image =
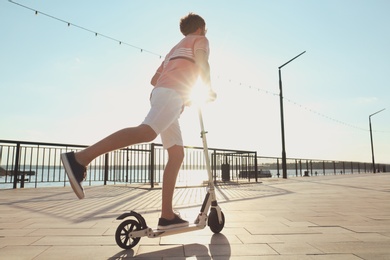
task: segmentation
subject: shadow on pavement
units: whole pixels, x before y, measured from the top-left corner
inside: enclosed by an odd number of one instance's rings
[[[223,257],[225,259],[230,259],[231,255],[231,249],[230,244],[227,238],[222,234],[213,234],[210,241],[210,245],[204,245],[196,243],[192,244],[184,245],[179,245],[172,247],[168,249],[164,249],[146,253],[136,254],[133,249],[127,250],[123,250],[119,252],[113,256],[108,259],[112,260],[129,259],[133,258],[152,259],[162,258],[167,257],[167,258],[171,257],[180,258],[195,257],[195,259],[200,259],[204,260],[211,259],[215,256]],[[145,244],[144,247],[148,247]]]

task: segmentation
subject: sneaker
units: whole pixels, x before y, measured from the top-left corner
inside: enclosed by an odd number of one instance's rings
[[[61,154],[61,160],[68,176],[69,180],[70,183],[73,190],[79,199],[83,199],[85,195],[84,190],[81,184],[81,182],[85,179],[86,173],[86,167],[83,166],[76,161],[74,152],[68,152],[70,153],[65,153]]]
[[[174,219],[170,220],[164,219],[166,218],[161,218],[159,219],[157,229],[160,230],[165,230],[182,227],[186,227],[189,226],[189,222],[185,220],[181,219],[181,217],[177,215],[175,215]]]

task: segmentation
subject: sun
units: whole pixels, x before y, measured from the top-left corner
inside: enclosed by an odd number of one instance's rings
[[[199,77],[192,89],[192,91],[190,97],[191,104],[196,106],[200,106],[208,101],[209,97],[209,90],[208,88]]]

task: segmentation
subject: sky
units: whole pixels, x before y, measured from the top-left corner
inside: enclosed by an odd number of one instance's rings
[[[288,158],[300,158],[371,162],[369,115],[381,110],[385,110],[371,117],[376,163],[390,163],[390,87],[387,79],[390,68],[390,15],[390,1],[384,0],[294,0],[257,1],[249,0],[148,1],[142,0],[123,1],[69,0],[32,1],[14,0],[34,10],[30,10],[6,0],[0,0],[0,26],[1,30],[0,53],[0,140],[32,141],[89,145],[120,129],[141,124],[149,108],[150,80],[166,54],[183,37],[179,30],[179,19],[190,12],[197,13],[205,19],[208,32],[212,86],[219,96],[216,101],[202,108],[209,147],[216,148],[258,151],[258,155],[281,157],[282,150],[278,68],[302,52],[306,52],[280,70],[282,75],[286,153]],[[185,145],[202,146],[196,107],[190,107],[185,110],[180,119]]]

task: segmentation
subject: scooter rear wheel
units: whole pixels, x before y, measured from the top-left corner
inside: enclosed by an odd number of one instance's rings
[[[222,218],[222,222],[220,223],[219,223],[217,210],[215,208],[211,208],[210,213],[208,219],[208,224],[212,232],[216,234],[221,232],[224,226],[225,222],[225,218],[223,212],[221,211]]]
[[[125,249],[130,249],[137,245],[140,240],[140,237],[134,238],[129,237],[129,233],[133,231],[140,230],[141,230],[141,226],[137,221],[130,219],[131,220],[126,220],[121,223],[118,227],[116,231],[115,237],[117,245],[122,248]]]

